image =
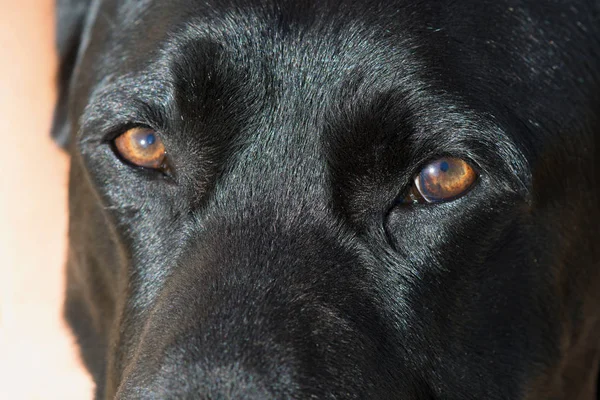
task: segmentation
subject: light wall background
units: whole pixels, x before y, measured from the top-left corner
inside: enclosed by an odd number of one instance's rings
[[[0,0],[0,399],[10,400],[33,399],[54,400],[91,399],[93,387],[79,360],[73,339],[62,318],[62,311],[66,241],[66,180],[68,168],[68,157],[53,144],[48,135],[55,95],[54,80],[56,65],[53,43],[54,27],[53,12],[54,0]]]

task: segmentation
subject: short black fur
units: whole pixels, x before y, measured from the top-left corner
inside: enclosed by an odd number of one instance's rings
[[[228,399],[390,399],[595,400],[600,353],[599,152],[596,142],[600,131],[600,3],[594,0],[443,0],[439,1],[377,0],[206,0],[58,0],[59,90],[53,134],[72,155],[70,186],[70,237],[66,315],[78,338],[84,361],[96,381],[96,399]],[[466,159],[479,172],[479,180],[467,195],[443,204],[406,205],[400,202],[421,166],[443,155]],[[155,129],[166,146],[171,168],[168,173],[132,167],[116,154],[111,141],[133,125]]]

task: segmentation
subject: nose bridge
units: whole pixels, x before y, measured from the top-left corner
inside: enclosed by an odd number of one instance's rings
[[[271,210],[278,214],[293,213],[304,206],[322,208],[327,201],[327,162],[323,148],[322,135],[325,123],[325,106],[329,91],[322,85],[308,84],[317,72],[311,70],[310,65],[286,65],[284,60],[275,60],[265,61],[265,70],[269,71],[269,78],[257,82],[264,97],[238,136],[240,142],[234,155],[228,162],[218,182],[221,200],[233,200],[238,208],[242,208],[241,204],[254,208],[259,204],[269,203],[276,208]],[[296,75],[305,76],[299,80]],[[298,59],[306,58],[299,55]]]
[[[335,217],[328,204],[326,159],[322,150],[320,112],[316,107],[300,107],[298,93],[294,96],[286,90],[281,90],[278,100],[264,109],[243,135],[244,141],[225,167],[209,200],[196,216],[188,246],[176,263],[146,325],[146,333],[139,343],[139,354],[153,354],[151,373],[131,373],[121,386],[123,391],[143,387],[159,397],[161,387],[177,385],[173,392],[186,399],[189,393],[203,393],[192,398],[222,398],[225,392],[232,398],[264,399],[297,398],[314,389],[306,387],[306,382],[320,378],[341,390],[361,390],[352,379],[346,381],[329,373],[341,365],[355,365],[359,360],[370,369],[377,370],[376,344],[363,334],[368,322],[351,320],[348,315],[375,316],[374,308],[361,288],[368,286],[352,236]],[[310,100],[316,94],[307,91],[302,98]]]
[[[138,365],[153,363],[153,373],[131,373],[121,386],[123,393],[143,386],[152,393],[158,393],[164,385],[181,382],[181,394],[190,392],[211,394],[217,398],[225,392],[236,394],[233,398],[297,398],[303,382],[316,376],[328,377],[331,359],[342,365],[353,365],[352,358],[370,348],[367,353],[374,354],[376,345],[363,336],[363,323],[349,318],[350,314],[370,316],[375,314],[367,296],[360,289],[366,284],[355,249],[345,243],[351,242],[339,228],[316,224],[293,230],[280,225],[275,228],[272,220],[257,218],[232,227],[230,219],[214,219],[207,222],[170,277],[147,323],[137,351],[147,359]],[[354,386],[353,382],[341,382],[348,388]]]
[[[269,204],[273,208],[269,211],[280,213],[293,213],[307,205],[322,208],[326,198],[325,184],[326,180],[325,160],[320,148],[319,137],[319,127],[314,124],[308,127],[290,120],[284,125],[274,121],[271,126],[265,125],[250,139],[248,146],[238,153],[229,173],[224,175],[222,195],[234,200],[236,205],[242,204],[254,208]]]

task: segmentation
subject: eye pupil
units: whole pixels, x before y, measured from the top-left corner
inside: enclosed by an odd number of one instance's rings
[[[447,161],[442,161],[440,164],[440,170],[443,172],[447,172],[449,169],[449,165]]]
[[[153,145],[156,141],[155,135],[151,133],[141,140],[140,144],[144,147],[148,147]]]

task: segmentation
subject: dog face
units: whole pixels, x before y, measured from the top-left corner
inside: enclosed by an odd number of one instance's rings
[[[72,153],[70,185],[70,239],[66,315],[79,340],[83,357],[97,384],[97,398],[394,399],[593,399],[599,362],[600,275],[596,232],[600,221],[595,138],[600,130],[600,7],[594,2],[482,1],[189,1],[63,1],[59,1],[59,43],[62,83],[53,133]]]

